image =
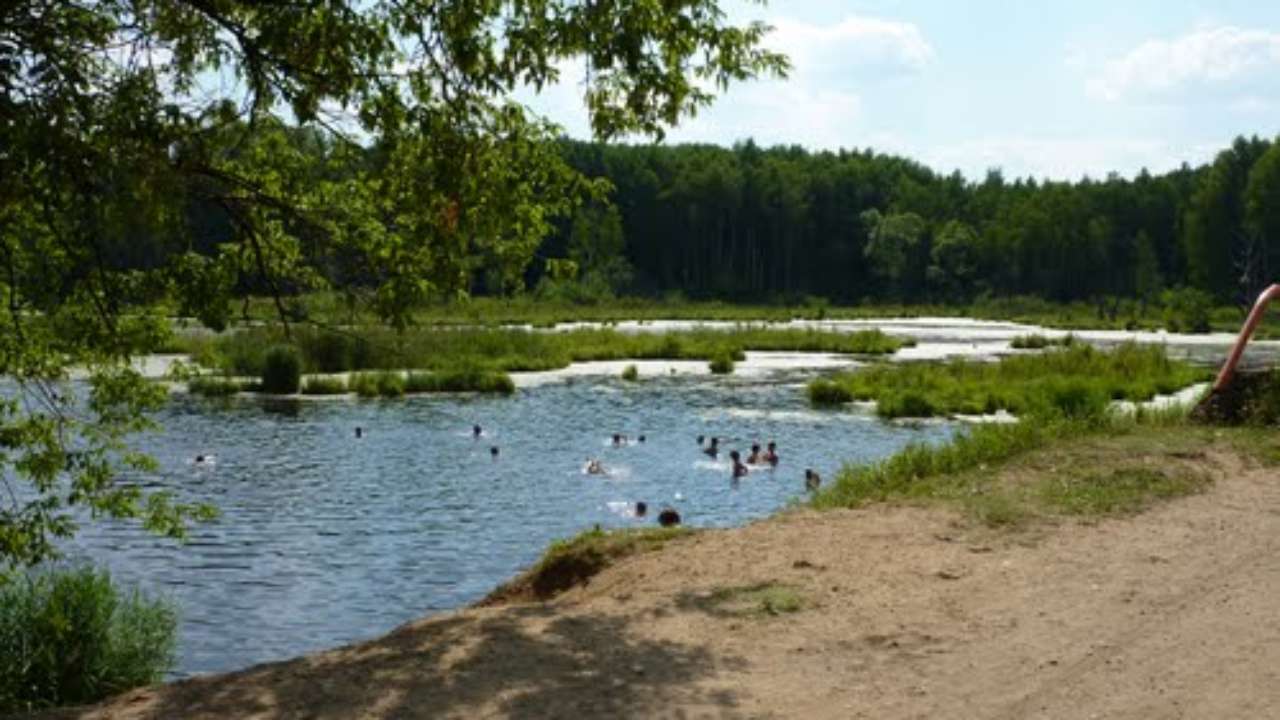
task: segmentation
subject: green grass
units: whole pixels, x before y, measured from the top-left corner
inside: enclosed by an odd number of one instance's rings
[[[991,413],[1001,409],[1017,414],[1052,414],[1084,417],[1092,414],[1111,400],[1147,401],[1157,394],[1167,394],[1211,377],[1212,371],[1169,360],[1162,348],[1127,344],[1106,352],[1079,344],[1038,354],[1009,357],[995,363],[956,360],[948,363],[883,364],[812,381],[808,389],[810,400],[816,404],[833,404],[855,400],[876,401],[878,414],[886,418]]]
[[[509,375],[504,372],[471,368],[433,372],[413,372],[408,375],[405,385],[405,391],[409,393],[467,392],[508,395],[515,392],[515,385]]]
[[[1234,447],[1247,445],[1257,458],[1266,455],[1257,444],[1236,439],[1250,437],[1251,429],[1231,430],[1195,426],[1188,421],[1185,407],[1124,416],[1109,414],[1087,421],[1073,420],[973,426],[945,444],[936,445],[915,444],[878,463],[843,467],[833,482],[810,500],[818,509],[856,507],[875,502],[941,503],[958,507],[978,523],[992,527],[1018,527],[1036,519],[1064,516],[1095,517],[1136,512],[1155,502],[1201,491],[1212,481],[1202,461],[1207,449],[1222,441]]]
[[[348,394],[347,382],[341,377],[333,377],[317,376],[304,379],[301,390],[302,394],[320,396]]]
[[[1170,322],[1166,308],[1157,302],[1143,303],[1130,298],[1101,306],[1085,302],[1059,303],[1029,296],[981,299],[967,304],[871,304],[839,306],[820,298],[805,298],[795,301],[771,303],[741,303],[624,297],[597,304],[576,304],[523,296],[514,298],[480,298],[428,305],[412,313],[415,323],[427,325],[480,325],[527,324],[543,328],[566,322],[612,322],[630,320],[712,320],[742,322],[903,317],[966,317],[1034,324],[1057,329],[1162,329]],[[379,321],[364,301],[353,313],[343,297],[335,293],[315,293],[285,300],[297,309],[296,315],[327,325],[373,325]],[[1220,306],[1209,311],[1211,330],[1233,332],[1238,330],[1245,314],[1236,306]],[[255,297],[250,304],[250,317],[259,323],[278,320],[273,300]],[[1270,317],[1260,329],[1260,337],[1280,337],[1280,317]]]
[[[635,382],[639,380],[639,374],[637,366],[632,364],[625,367],[621,374],[622,379],[629,382]]]
[[[27,577],[16,576],[0,587],[0,714],[4,715],[65,705],[86,704],[132,688],[158,682],[173,664],[178,614],[170,603],[120,588],[105,571],[84,568],[47,572]]]
[[[706,599],[696,603],[705,611],[715,615],[744,617],[755,616],[775,616],[797,612],[805,608],[806,600],[797,588],[773,582],[758,584],[717,589]]]
[[[349,389],[362,398],[375,398],[379,397],[392,398],[404,396],[406,387],[405,378],[398,372],[368,372],[353,374],[348,381]]]
[[[621,558],[658,549],[674,539],[690,535],[696,531],[683,527],[632,529],[605,531],[596,526],[569,539],[553,542],[538,562],[531,568],[513,580],[496,589],[479,604],[484,605],[546,599],[577,585],[582,584]]]
[[[515,329],[438,328],[420,327],[400,333],[379,326],[335,333],[314,328],[294,327],[292,337],[307,372],[408,369],[442,371],[472,368],[506,372],[560,369],[576,361],[643,359],[711,359],[726,355],[740,361],[747,350],[782,351],[809,351],[869,355],[889,354],[909,343],[876,331],[845,333],[743,326],[732,330],[696,330],[668,333],[622,333],[609,329],[590,329],[565,332],[533,332]],[[265,349],[284,340],[277,328],[253,328],[222,335],[215,343],[216,366],[231,374],[261,375],[266,362]]]
[[[723,375],[732,374],[735,368],[733,357],[725,352],[712,358],[709,364],[709,368],[712,374]]]
[[[1069,333],[1067,335],[1056,338],[1052,338],[1038,334],[1033,334],[1016,336],[1011,342],[1012,349],[1043,349],[1056,346],[1065,347],[1069,347],[1076,343],[1074,336]]]

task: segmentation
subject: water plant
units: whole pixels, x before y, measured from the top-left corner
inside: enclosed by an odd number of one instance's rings
[[[348,393],[347,382],[341,377],[331,376],[315,376],[305,378],[301,391],[305,395],[339,395]]]
[[[264,356],[261,374],[261,391],[270,394],[293,394],[298,392],[301,383],[302,363],[301,356],[296,347],[291,345],[276,345],[268,350]]]
[[[958,360],[947,363],[876,365],[811,381],[808,394],[814,404],[830,404],[855,400],[873,400],[882,417],[929,416],[953,414],[980,414],[1006,410],[1015,414],[1045,412],[1077,416],[1087,415],[1111,399],[1145,401],[1160,393],[1170,393],[1210,377],[1211,371],[1170,360],[1162,348],[1127,343],[1105,352],[1080,343],[1039,354],[1008,357],[997,363]]]
[[[158,682],[174,662],[177,614],[171,603],[126,590],[114,582],[106,571],[87,567],[38,571],[14,578],[0,587],[0,715],[71,704],[85,704],[139,686]]]
[[[638,381],[639,377],[637,365],[631,364],[625,367],[621,374],[621,378],[626,381],[633,382]]]

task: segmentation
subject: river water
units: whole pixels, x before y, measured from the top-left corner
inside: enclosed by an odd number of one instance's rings
[[[613,376],[565,377],[524,387],[510,398],[439,396],[386,401],[330,400],[323,401],[209,400],[177,394],[158,418],[164,430],[142,437],[139,444],[159,460],[162,470],[147,484],[172,490],[183,500],[213,502],[223,513],[218,522],[196,527],[185,546],[150,536],[125,523],[87,523],[69,554],[101,561],[120,579],[173,598],[182,610],[177,675],[224,671],[373,637],[413,618],[472,602],[534,561],[551,541],[591,527],[651,526],[658,509],[670,504],[694,527],[727,527],[765,516],[803,496],[803,468],[813,467],[829,480],[842,463],[886,457],[911,441],[940,442],[953,432],[949,424],[893,425],[856,410],[814,411],[804,397],[805,371],[771,370],[766,367],[722,378],[668,373],[629,384]],[[777,469],[757,469],[738,484],[731,483],[726,450],[776,440],[782,460]],[[697,435],[727,437],[718,461],[700,453]],[[622,505],[641,500],[652,508],[646,520],[628,518]],[[611,474],[604,478],[583,473],[587,458],[599,458]],[[611,434],[628,434],[632,443],[614,448]],[[472,439],[472,424],[484,427],[484,437]]]

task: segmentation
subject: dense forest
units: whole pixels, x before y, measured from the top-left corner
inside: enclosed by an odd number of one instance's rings
[[[1151,298],[1164,287],[1191,286],[1212,294],[1217,302],[1242,301],[1280,269],[1280,142],[1240,138],[1206,167],[1183,167],[1167,174],[1066,182],[1008,179],[995,169],[980,182],[969,182],[958,173],[944,176],[910,160],[863,151],[810,152],[798,147],[761,148],[748,141],[730,149],[713,146],[632,146],[569,142],[563,148],[570,165],[584,173],[612,182],[611,207],[586,207],[543,244],[543,257],[571,256],[588,288],[655,294],[679,290],[687,295],[759,300],[819,296],[835,301],[965,301],[981,295],[1033,295],[1056,301],[1094,300],[1109,297]]]
[[[1197,288],[1218,304],[1247,302],[1280,271],[1280,144],[1254,137],[1238,139],[1209,165],[1164,173],[1071,182],[1007,179],[996,169],[976,183],[956,173],[943,175],[908,159],[865,151],[811,152],[799,147],[762,148],[749,141],[728,148],[706,145],[625,145],[560,140],[557,159],[589,178],[606,180],[575,211],[562,211],[524,269],[505,267],[499,274],[481,239],[470,244],[471,292],[482,295],[527,290],[564,300],[597,301],[618,294],[772,302],[818,297],[834,302],[967,302],[985,296],[1034,296],[1057,302],[1088,301],[1104,305],[1117,297],[1149,302],[1169,288]],[[213,255],[235,236],[234,220],[210,193],[194,188],[186,219],[187,237],[151,241],[129,231],[110,244],[121,266],[159,265],[174,251]],[[342,154],[311,131],[291,127],[276,135],[277,152],[307,158],[328,175],[377,177],[385,160],[378,148]],[[298,228],[309,263],[336,285],[375,285],[381,272],[356,256],[343,256]],[[243,293],[305,289],[256,285],[251,272],[241,281]]]

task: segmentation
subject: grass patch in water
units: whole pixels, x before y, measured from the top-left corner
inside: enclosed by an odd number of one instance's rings
[[[876,330],[848,333],[743,326],[732,330],[692,330],[668,333],[623,333],[610,329],[583,329],[564,332],[537,332],[515,329],[417,327],[401,333],[379,327],[366,327],[340,333],[302,326],[293,328],[292,341],[302,357],[303,370],[310,372],[408,369],[441,371],[468,366],[504,372],[554,370],[581,361],[640,359],[707,360],[727,355],[734,360],[743,360],[746,350],[816,352],[870,355],[889,354],[912,342],[888,336]],[[231,374],[260,375],[266,363],[266,348],[285,341],[278,329],[258,327],[225,334],[202,352],[215,358],[209,361]]]
[[[1069,347],[1075,344],[1075,339],[1073,335],[1069,333],[1067,335],[1057,338],[1052,338],[1039,334],[1032,334],[1016,336],[1011,342],[1012,349],[1043,349],[1056,346],[1065,347]]]
[[[723,375],[732,374],[734,370],[734,360],[729,354],[725,353],[714,357],[709,363],[709,368],[712,374]]]
[[[330,377],[318,376],[306,378],[303,383],[301,392],[305,395],[323,396],[348,394],[347,382],[341,377]]]
[[[405,394],[405,379],[400,373],[394,372],[354,373],[349,379],[349,388],[362,398],[371,398],[382,397],[391,398],[400,397]]]
[[[240,392],[253,389],[254,383],[230,378],[207,376],[198,376],[189,379],[187,383],[188,391],[193,394],[208,397],[227,397],[232,396]]]
[[[881,417],[931,416],[955,414],[984,414],[1003,409],[1015,414],[1032,414],[1050,410],[1070,416],[1087,417],[1113,399],[1144,401],[1210,378],[1212,371],[1169,360],[1162,348],[1128,343],[1106,352],[1079,344],[1038,354],[1007,357],[996,363],[957,360],[946,363],[883,364],[812,381],[809,386],[809,397],[814,404],[834,404],[851,400],[874,400]]]
[[[573,587],[587,583],[594,576],[622,558],[659,549],[672,540],[693,534],[693,530],[683,527],[631,529],[604,531],[598,526],[568,539],[553,542],[538,562],[519,576],[497,588],[478,604],[482,606],[547,599]]]
[[[635,382],[639,380],[639,374],[637,366],[632,364],[625,367],[621,374],[621,379],[631,382]]]
[[[504,372],[470,368],[432,372],[413,372],[409,374],[405,383],[405,391],[409,393],[470,392],[508,395],[514,393],[516,388],[510,376]]]

